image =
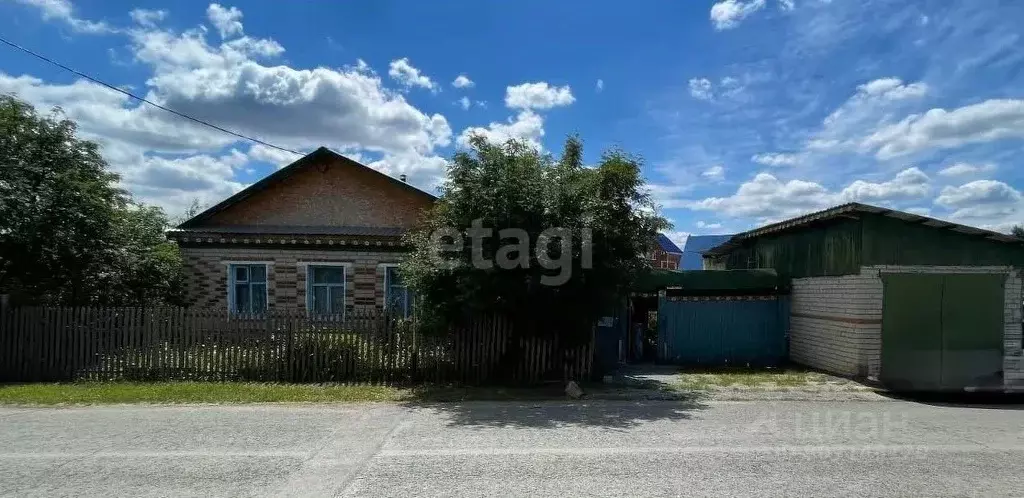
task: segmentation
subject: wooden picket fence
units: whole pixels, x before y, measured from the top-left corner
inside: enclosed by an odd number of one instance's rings
[[[15,382],[90,380],[174,380],[367,383],[378,384],[454,383],[477,384],[500,382],[531,383],[549,379],[586,378],[592,369],[593,343],[565,351],[554,341],[514,335],[507,321],[492,317],[481,318],[468,327],[441,335],[421,334],[413,322],[377,313],[350,313],[346,316],[312,317],[301,311],[279,310],[252,316],[240,316],[221,310],[175,308],[92,308],[24,307],[4,309],[0,315],[0,381]]]

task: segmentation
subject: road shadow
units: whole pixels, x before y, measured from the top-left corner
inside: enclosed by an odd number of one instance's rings
[[[565,386],[560,381],[525,387],[478,387],[422,386],[415,388],[406,406],[432,410],[445,416],[450,426],[554,428],[568,426],[583,426],[616,429],[625,429],[660,420],[686,420],[692,418],[694,413],[707,407],[703,394],[681,391],[670,382],[678,369],[656,367],[652,368],[628,368],[606,377],[606,381],[581,383],[584,394],[580,399],[569,399],[564,392]]]
[[[694,401],[681,401],[661,400],[639,401],[592,399],[581,399],[570,401],[491,401],[410,403],[406,406],[430,410],[442,415],[450,426],[554,429],[567,426],[604,428],[624,430],[652,422],[666,420],[673,421],[691,419],[695,411],[705,408],[705,404]]]
[[[935,406],[990,409],[1009,410],[1024,410],[1024,393],[974,392],[928,392],[892,391],[878,390],[877,394],[891,399]]]

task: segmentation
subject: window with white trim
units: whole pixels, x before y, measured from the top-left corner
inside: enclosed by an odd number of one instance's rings
[[[398,316],[405,317],[411,316],[415,302],[415,298],[414,294],[403,281],[399,268],[395,266],[385,267],[385,299],[386,307],[391,311],[395,312]]]
[[[267,281],[267,264],[229,264],[229,284],[228,288],[229,308],[233,313],[260,313],[267,309],[268,296]]]
[[[307,308],[311,314],[318,315],[345,314],[346,277],[345,266],[323,265],[308,265],[307,276]]]

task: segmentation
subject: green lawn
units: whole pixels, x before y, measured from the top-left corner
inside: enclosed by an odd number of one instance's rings
[[[80,405],[145,403],[158,404],[233,404],[286,402],[307,403],[388,402],[440,402],[565,399],[561,383],[519,388],[485,387],[424,386],[412,388],[360,385],[251,383],[232,382],[76,382],[53,384],[22,384],[0,385],[0,405]]]
[[[181,404],[200,403],[252,403],[275,402],[304,402],[315,403],[392,401],[401,400],[409,396],[408,391],[384,386],[362,386],[249,383],[182,382],[80,382],[59,384],[30,384],[0,385],[0,404],[35,405],[147,403]]]
[[[771,390],[776,389],[810,388],[819,387],[831,382],[838,385],[846,385],[845,380],[835,378],[819,373],[805,370],[790,368],[766,369],[731,368],[720,368],[716,369],[686,370],[679,374],[678,387],[691,390],[709,390],[725,388],[747,388]]]

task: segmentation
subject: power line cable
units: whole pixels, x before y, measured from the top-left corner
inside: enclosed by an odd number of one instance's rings
[[[67,66],[63,64],[1,37],[0,42],[34,57],[77,75],[90,81],[162,110],[183,118],[233,136],[275,149],[301,156],[305,154],[300,152],[260,140],[222,127],[163,106],[125,90],[117,87]]]

